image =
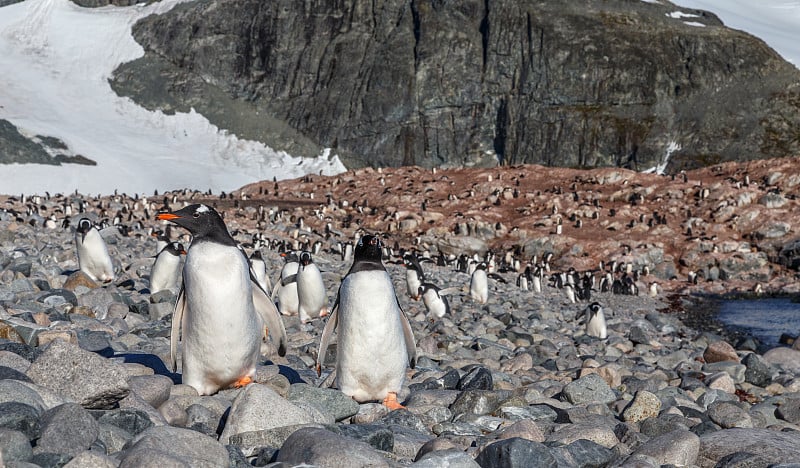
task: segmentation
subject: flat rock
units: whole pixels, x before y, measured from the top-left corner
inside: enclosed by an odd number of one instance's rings
[[[800,432],[783,432],[765,429],[755,428],[747,429],[735,428],[705,434],[700,437],[700,451],[698,462],[701,466],[713,466],[724,457],[737,452],[746,452],[759,454],[771,464],[784,463],[796,463],[800,458]]]
[[[603,378],[596,374],[589,374],[571,382],[564,387],[563,394],[567,401],[574,405],[586,404],[591,402],[608,403],[615,401],[617,397]]]
[[[121,365],[61,340],[56,340],[47,346],[45,350],[32,364],[27,372],[28,377],[36,383],[61,394],[79,403],[86,408],[110,408],[130,393],[125,370]]]
[[[695,465],[697,460],[700,449],[700,438],[691,432],[683,430],[678,430],[655,437],[644,443],[635,450],[633,455],[642,455],[650,457],[662,465],[668,464],[678,466],[684,466]]]
[[[281,447],[277,457],[277,461],[289,464],[305,464],[321,466],[335,466],[341,468],[358,468],[366,466],[375,467],[390,467],[384,456],[367,443],[336,434],[325,429],[315,428],[301,428],[293,433]]]
[[[495,442],[488,445],[479,453],[475,460],[482,468],[517,468],[528,467],[532,468],[539,467],[543,468],[556,466],[557,462],[555,457],[550,453],[550,449],[545,445],[540,443],[519,438],[512,438]]]
[[[326,388],[320,388],[306,384],[298,383],[290,386],[286,399],[292,403],[303,402],[316,406],[321,410],[332,415],[336,421],[340,421],[349,417],[356,415],[359,411],[359,404],[350,397],[338,390]]]

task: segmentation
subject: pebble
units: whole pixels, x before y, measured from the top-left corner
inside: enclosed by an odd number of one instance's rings
[[[324,319],[301,325],[296,317],[284,317],[290,345],[286,356],[263,355],[252,385],[201,397],[168,368],[170,323],[176,291],[149,292],[148,270],[156,241],[146,235],[116,236],[111,248],[122,267],[114,283],[100,286],[77,271],[72,232],[14,224],[14,236],[0,236],[0,354],[0,456],[10,466],[127,467],[150,466],[179,467],[276,465],[461,467],[612,466],[762,466],[800,461],[800,351],[782,346],[759,355],[750,345],[729,342],[715,333],[695,330],[682,323],[662,298],[594,293],[592,297],[606,307],[609,336],[604,341],[590,337],[575,319],[587,304],[569,304],[561,291],[547,285],[541,293],[519,290],[508,272],[508,283],[493,282],[488,303],[478,305],[467,294],[450,294],[451,314],[441,319],[428,318],[424,305],[406,295],[404,267],[385,262],[418,343],[417,368],[409,370],[400,398],[406,409],[391,411],[377,402],[357,403],[333,387],[312,369]],[[351,266],[325,248],[314,260],[325,266],[329,298],[334,298],[338,279]],[[441,287],[463,287],[469,276],[425,261],[425,273]],[[480,242],[455,238],[440,244],[446,250],[483,248]],[[283,261],[277,252],[265,250],[268,266],[275,277]],[[272,224],[277,236],[290,232],[287,224]],[[0,217],[0,233],[14,222]]]

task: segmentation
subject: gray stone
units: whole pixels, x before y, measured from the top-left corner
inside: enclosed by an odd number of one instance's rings
[[[40,394],[33,389],[16,380],[0,380],[0,403],[13,402],[23,403],[31,406],[41,411],[47,408]]]
[[[278,427],[315,422],[309,414],[283,398],[267,386],[256,384],[251,384],[244,388],[234,400],[231,407],[227,422],[220,437],[221,442],[228,443],[230,436],[244,432],[258,431]]]
[[[354,400],[340,391],[332,389],[315,387],[304,383],[298,383],[290,386],[286,399],[292,403],[303,402],[319,407],[319,409],[332,415],[337,422],[359,413],[359,404]]]
[[[135,376],[128,379],[130,391],[138,396],[153,407],[157,408],[166,401],[169,397],[170,390],[173,385],[172,380],[168,377],[161,375],[146,375],[142,376]]]
[[[105,411],[98,419],[98,423],[112,425],[124,430],[133,437],[148,429],[154,425],[147,414],[142,411],[128,408],[117,409]]]
[[[117,468],[117,462],[109,457],[93,451],[83,451],[70,460],[63,468]]]
[[[365,424],[363,425],[343,425],[339,426],[342,435],[367,443],[375,449],[387,452],[392,452],[394,447],[394,433],[383,424]]]
[[[608,466],[614,457],[614,452],[610,449],[594,442],[584,439],[579,439],[567,445],[551,448],[551,453],[558,461],[558,466],[575,466],[579,467],[602,466]]]
[[[557,442],[563,444],[569,444],[577,440],[582,439],[588,440],[608,448],[614,447],[619,442],[612,427],[604,424],[595,422],[596,423],[579,423],[563,425],[554,432],[550,434],[546,437],[547,442]]]
[[[227,466],[229,457],[228,452],[222,444],[212,438],[192,430],[168,426],[156,426],[146,430],[128,442],[125,447],[126,454],[122,457],[120,466],[136,466],[134,462],[147,459],[143,455],[160,453],[169,454],[169,460],[173,459],[192,467],[212,468]],[[181,464],[174,465],[169,461],[166,466],[185,466]]]
[[[29,461],[33,456],[33,451],[27,435],[19,431],[0,427],[0,461],[8,462],[13,461]]]
[[[458,395],[458,396],[449,409],[456,415],[461,414],[488,414],[493,412],[499,407],[501,402],[510,396],[509,392],[503,391],[471,390],[467,390]]]
[[[770,464],[797,462],[800,458],[800,432],[783,432],[766,429],[748,429],[734,428],[705,434],[700,437],[700,455],[696,463],[702,466],[713,466],[724,457],[737,452],[745,452],[759,454]]]
[[[550,449],[543,444],[519,438],[512,438],[495,442],[485,447],[478,455],[475,460],[482,468],[522,468],[551,467],[557,464],[556,458],[550,453]]]
[[[129,393],[126,370],[120,365],[61,340],[56,340],[47,346],[43,354],[36,359],[26,373],[35,383],[56,391],[88,408],[111,408]]]
[[[245,456],[252,456],[260,448],[264,447],[275,448],[280,448],[289,436],[299,429],[307,427],[324,428],[324,426],[312,423],[302,424],[283,426],[264,430],[245,432],[233,435],[229,439],[230,444],[240,449]]]
[[[770,364],[791,372],[800,372],[800,351],[791,348],[783,347],[774,347],[762,355],[764,361]]]
[[[460,379],[456,387],[457,390],[493,390],[493,380],[491,372],[486,368],[478,366],[473,368]]]
[[[633,452],[633,455],[642,455],[651,457],[661,464],[669,464],[679,466],[684,466],[695,465],[697,460],[701,445],[700,438],[696,435],[688,431],[678,430],[655,437],[644,443]]]
[[[779,406],[775,412],[775,415],[779,418],[794,424],[800,423],[800,399],[796,398],[787,398],[785,402]]]
[[[708,406],[707,416],[714,422],[725,429],[732,428],[753,428],[752,420],[748,412],[731,402],[715,402]]]
[[[661,402],[659,398],[652,393],[645,391],[638,391],[629,405],[625,409],[622,414],[623,421],[630,422],[639,422],[645,419],[658,416],[661,406]]]
[[[763,359],[763,357],[755,353],[749,353],[742,359],[742,363],[746,366],[745,375],[745,381],[751,384],[761,387],[765,387],[771,383],[773,374],[777,371]]]
[[[616,400],[616,396],[613,391],[605,381],[598,374],[588,374],[580,378],[571,382],[564,387],[563,392],[565,399],[572,404],[577,405],[593,402],[606,403],[610,403]]]
[[[479,468],[480,466],[472,457],[463,451],[455,449],[449,449],[447,450],[438,450],[427,453],[420,457],[412,466],[415,468]]]
[[[23,403],[15,402],[0,403],[0,428],[18,431],[26,435],[29,440],[35,440],[41,435],[41,427],[39,421],[42,411],[35,407]]]
[[[99,422],[99,430],[98,439],[106,448],[107,454],[115,454],[123,449],[125,445],[133,438],[133,435],[117,426],[105,423]]]
[[[388,467],[389,465],[382,455],[366,443],[336,434],[325,429],[313,428],[301,428],[293,433],[280,448],[277,460],[291,465],[306,464],[321,466],[334,466],[342,468],[359,468],[365,466],[376,467]]]
[[[41,416],[41,435],[37,442],[35,453],[47,452],[68,454],[74,456],[89,448],[99,436],[98,422],[81,406],[75,403],[66,403],[47,411]]]

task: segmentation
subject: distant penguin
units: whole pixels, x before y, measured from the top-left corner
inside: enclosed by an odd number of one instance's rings
[[[78,224],[75,238],[79,265],[79,269],[95,281],[100,281],[106,283],[114,280],[115,276],[113,265],[107,246],[99,231],[88,218],[81,218]]]
[[[182,383],[192,386],[201,395],[208,395],[230,386],[242,386],[252,382],[260,352],[261,342],[268,327],[271,335],[278,334],[278,354],[285,355],[285,331],[278,315],[263,291],[254,280],[247,258],[229,233],[219,213],[207,205],[193,204],[171,213],[159,213],[156,219],[169,221],[188,230],[192,235],[192,242],[187,254],[183,274],[183,283],[173,315],[171,339],[171,362],[175,369],[179,334],[182,342]]]
[[[576,303],[576,296],[574,287],[569,283],[568,283],[564,285],[565,292],[567,299],[570,303]]]
[[[312,259],[311,253],[307,251],[302,251],[299,257],[299,267],[296,278],[296,286],[298,297],[298,310],[300,319],[302,323],[307,323],[313,318],[327,316],[327,311],[326,304],[327,300],[326,291],[322,276],[320,271]]]
[[[183,244],[176,242],[171,242],[158,254],[151,270],[150,279],[150,291],[153,293],[168,289],[177,289],[179,285],[182,271],[181,256],[186,254]]]
[[[597,302],[593,302],[577,315],[579,319],[582,314],[586,324],[586,335],[604,339],[607,337],[607,329],[605,317],[602,305]]]
[[[359,239],[354,252],[354,259],[351,269],[342,280],[334,307],[322,333],[316,366],[319,373],[324,362],[331,334],[337,329],[338,339],[336,362],[336,383],[342,392],[359,402],[382,400],[383,404],[391,409],[397,409],[402,407],[397,400],[397,394],[402,388],[407,367],[414,368],[416,359],[416,347],[411,327],[399,304],[392,280],[381,261],[381,241],[377,236],[365,235]]]
[[[299,313],[299,298],[297,292],[297,273],[299,269],[299,259],[294,251],[283,254],[285,262],[280,274],[280,279],[275,283],[272,295],[272,300],[277,299],[279,312],[284,315],[295,315]]]
[[[649,284],[648,291],[648,293],[650,297],[657,297],[658,293],[658,285],[659,284],[654,281]]]
[[[475,269],[472,273],[470,281],[470,295],[473,300],[481,304],[484,304],[488,302],[488,278],[486,270],[486,264],[482,262],[476,265]]]
[[[352,260],[353,258],[353,243],[348,241],[344,245],[342,249],[342,261],[344,262],[348,262]]]
[[[445,296],[440,294],[441,290],[435,285],[431,283],[422,283],[419,288],[419,292],[428,313],[438,318],[441,318],[450,313],[450,306]]]
[[[272,291],[272,286],[271,281],[267,273],[266,266],[261,250],[257,249],[250,255],[249,259],[251,268],[258,283],[264,291]]]
[[[169,244],[170,240],[168,236],[165,232],[160,230],[153,231],[150,235],[156,239],[156,254],[160,253],[165,247]]]
[[[406,277],[407,291],[410,297],[415,300],[419,300],[420,296],[420,287],[425,280],[425,277],[421,266],[415,254],[409,254],[405,256],[403,260],[406,267]]]

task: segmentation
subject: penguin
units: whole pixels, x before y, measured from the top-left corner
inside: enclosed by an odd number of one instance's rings
[[[252,383],[260,353],[261,342],[266,330],[278,341],[278,354],[285,355],[285,330],[274,306],[256,282],[246,256],[231,236],[218,212],[207,205],[193,204],[174,212],[158,213],[156,219],[169,221],[188,230],[192,236],[192,242],[187,252],[183,275],[183,282],[173,316],[171,331],[171,362],[174,370],[177,366],[177,353],[179,334],[182,342],[182,383],[192,386],[201,395],[209,395],[230,386],[239,387]]]
[[[151,270],[150,279],[150,291],[153,293],[167,289],[177,289],[179,284],[181,271],[181,256],[186,254],[183,244],[176,242],[171,242],[158,254]]]
[[[264,291],[272,291],[272,285],[269,277],[266,271],[266,263],[264,260],[261,250],[257,249],[250,255],[249,260],[251,268],[258,283]]]
[[[170,241],[168,234],[160,230],[155,230],[150,235],[156,239],[156,255],[162,251],[167,245]]]
[[[420,287],[425,280],[424,272],[415,254],[410,254],[405,256],[403,260],[406,267],[406,277],[407,291],[410,297],[415,300],[419,300],[421,295],[420,291]]]
[[[598,302],[594,302],[578,313],[577,320],[582,314],[586,324],[586,335],[604,339],[607,337],[607,327],[602,305]]]
[[[421,297],[428,313],[437,318],[441,318],[450,313],[450,308],[449,303],[440,289],[435,285],[431,283],[422,283],[419,288],[419,294]]]
[[[484,304],[488,302],[488,278],[486,270],[486,264],[483,262],[477,264],[471,275],[469,288],[472,299],[481,304]]]
[[[566,295],[567,298],[569,302],[573,304],[576,303],[576,296],[575,291],[572,285],[573,284],[567,283],[564,287]]]
[[[402,388],[407,367],[415,368],[416,358],[416,345],[410,324],[399,304],[392,281],[382,262],[380,238],[373,235],[363,235],[355,246],[352,266],[340,285],[336,301],[321,336],[316,367],[319,376],[333,331],[337,329],[338,339],[336,362],[336,382],[340,390],[359,402],[379,400],[390,409],[403,408],[397,400],[397,394]]]
[[[301,322],[306,323],[317,317],[323,317],[327,315],[326,300],[327,302],[326,291],[320,270],[313,262],[311,253],[307,251],[302,251],[299,257],[299,267],[296,277],[296,288],[298,296],[298,311]]]
[[[88,218],[81,218],[78,223],[75,239],[76,243],[79,269],[95,281],[100,281],[106,283],[113,281],[115,277],[113,265],[107,246],[99,231]]]
[[[275,284],[271,296],[274,301],[277,297],[278,307],[281,314],[286,315],[295,315],[299,313],[299,298],[297,292],[297,273],[299,269],[299,260],[295,251],[282,254],[285,262],[280,274],[280,278]]]

